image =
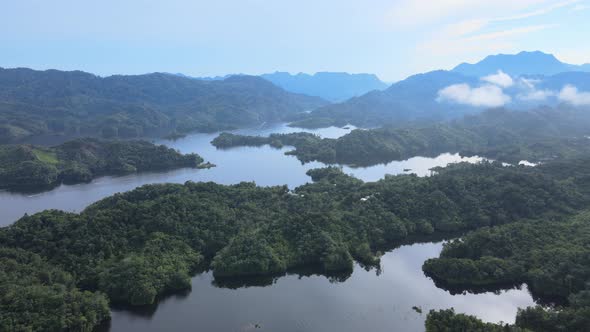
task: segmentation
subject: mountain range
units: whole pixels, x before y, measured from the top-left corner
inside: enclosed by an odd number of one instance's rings
[[[352,74],[344,72],[319,72],[312,75],[304,73],[292,74],[285,72],[275,72],[259,75],[264,79],[290,92],[319,97],[331,102],[341,102],[354,97],[359,96],[374,90],[383,90],[390,85],[383,82],[375,75],[362,73],[358,74]],[[248,76],[243,74],[237,74],[220,76],[204,77],[193,77],[178,73],[174,75],[207,81],[223,80],[231,76]]]
[[[10,69],[0,69],[0,143],[18,142],[26,139],[45,135],[86,136],[109,138],[129,138],[157,136],[194,131],[212,131],[258,124],[269,121],[279,121],[290,115],[311,110],[328,103],[322,99],[288,92],[259,77],[251,76],[234,76],[221,80],[206,81],[159,73],[126,76],[120,75],[101,77],[79,71],[60,71],[56,70],[38,71],[24,68]]]
[[[540,51],[528,52],[523,51],[517,54],[505,54],[491,55],[480,61],[474,64],[462,63],[451,70],[454,72],[459,73],[464,75],[480,77],[497,73],[500,70],[511,76],[532,75],[553,75],[564,72],[581,71],[590,72],[590,64],[578,65],[569,64],[559,61],[554,55],[541,52]]]
[[[494,107],[506,107],[521,109],[546,105],[550,106],[565,105],[576,107],[590,106],[590,72],[585,71],[590,65],[575,66],[561,62],[552,55],[539,52],[522,52],[517,54],[489,56],[476,64],[462,64],[449,71],[440,70],[411,76],[388,87],[374,75],[338,73],[297,74],[277,73],[258,76],[238,75],[205,79],[197,79],[177,74],[156,73],[141,75],[119,75],[103,77],[79,71],[38,71],[24,68],[0,69],[0,143],[31,141],[44,143],[46,136],[89,136],[107,138],[131,138],[176,135],[192,131],[216,131],[275,121],[293,121],[293,126],[312,127],[352,124],[364,127],[447,120]],[[340,101],[331,104],[326,99]],[[305,94],[322,95],[322,98]]]
[[[406,79],[393,84],[383,91],[373,91],[361,96],[339,103],[327,105],[297,119],[292,125],[303,127],[316,127],[351,124],[367,127],[380,126],[384,124],[404,124],[410,122],[429,122],[450,119],[489,108],[505,106],[518,109],[537,107],[541,105],[555,106],[559,104],[574,106],[590,106],[590,69],[590,65],[579,66],[562,63],[552,55],[538,52],[523,52],[513,55],[501,55],[489,56],[475,64],[462,64],[449,71],[440,70],[411,76]]]
[[[340,102],[350,98],[359,96],[374,90],[383,90],[389,86],[380,80],[376,75],[370,74],[352,74],[341,72],[319,72],[312,75],[301,73],[295,75],[285,72],[276,72],[271,74],[263,74],[261,77],[288,91],[296,93],[300,93],[312,96],[317,96],[332,102]]]

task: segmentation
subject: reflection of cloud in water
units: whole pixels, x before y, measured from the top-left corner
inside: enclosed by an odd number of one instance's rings
[[[345,173],[353,175],[365,181],[375,181],[380,179],[386,174],[409,174],[413,173],[419,176],[427,176],[431,174],[430,168],[439,167],[443,167],[453,163],[465,162],[474,163],[480,162],[486,159],[478,156],[462,157],[457,153],[453,154],[449,153],[444,153],[434,158],[424,157],[415,157],[400,161],[393,161],[386,164],[381,164],[367,167],[357,168],[346,166],[343,168]]]
[[[476,315],[486,321],[513,322],[518,307],[524,307],[534,304],[526,289],[517,289],[493,293],[452,295],[447,291],[437,288],[431,280],[425,277],[421,269],[424,260],[438,256],[442,247],[442,242],[402,246],[382,256],[382,273],[378,276],[375,270],[367,271],[356,265],[352,274],[345,282],[339,283],[330,282],[325,276],[311,275],[306,276],[290,275],[280,277],[268,287],[252,287],[233,289],[219,288],[214,285],[211,273],[204,273],[193,278],[193,291],[185,298],[170,298],[163,302],[149,319],[123,312],[114,312],[111,332],[122,331],[195,330],[214,331],[237,330],[253,322],[260,324],[263,331],[283,331],[287,332],[304,331],[423,331],[426,314],[430,309],[440,309],[454,307],[459,312]],[[415,313],[412,306],[421,306],[423,314]]]
[[[367,271],[357,265],[345,282],[334,282],[323,276],[309,274],[305,276],[289,275],[272,280],[270,286],[232,289],[215,287],[211,272],[199,274],[192,279],[191,293],[166,297],[157,306],[141,311],[113,310],[110,331],[235,331],[254,323],[262,326],[261,331],[389,331],[423,331],[425,315],[429,310],[455,307],[457,311],[476,315],[487,321],[514,321],[517,308],[534,304],[526,289],[504,291],[497,295],[493,293],[454,295],[436,287],[432,281],[424,276],[421,267],[425,259],[437,256],[441,249],[440,243],[403,246],[383,256],[381,274],[374,270]],[[284,156],[285,149],[274,149],[270,147],[244,147],[226,150],[217,150],[209,143],[218,134],[195,134],[173,141],[159,141],[184,153],[195,152],[218,166],[208,170],[188,169],[127,175],[119,177],[103,177],[87,184],[65,185],[32,197],[0,191],[0,224],[6,225],[24,214],[51,208],[76,211],[104,197],[150,183],[197,181],[213,181],[224,184],[253,181],[260,185],[278,185],[287,184],[292,188],[311,181],[305,173],[308,169],[325,166],[321,163],[301,164],[294,156]],[[367,181],[378,180],[386,174],[412,173],[427,175],[430,168],[463,161],[476,162],[482,158],[462,158],[458,155],[446,153],[434,158],[417,157],[365,168],[344,167],[344,171]],[[261,135],[302,131],[282,125],[269,125],[262,128],[239,130],[242,134]],[[334,127],[307,131],[332,138],[343,135],[351,130]],[[425,312],[421,315],[412,310],[412,306],[421,306]]]

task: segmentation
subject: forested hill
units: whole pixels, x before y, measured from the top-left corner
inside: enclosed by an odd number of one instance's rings
[[[198,154],[188,154],[184,155],[173,149],[143,141],[105,141],[87,138],[70,141],[54,147],[44,147],[28,145],[6,145],[0,146],[0,189],[8,189],[18,191],[37,191],[48,189],[61,183],[73,183],[88,182],[99,175],[112,175],[146,171],[152,171],[185,167],[206,167],[210,164],[202,165],[203,160]]]
[[[590,175],[590,163],[585,159],[577,161],[564,161],[557,167],[505,167],[499,163],[457,164],[440,170],[430,178],[409,175],[389,176],[377,182],[366,183],[346,175],[338,168],[315,169],[308,173],[315,182],[290,191],[286,186],[258,187],[252,182],[229,186],[208,183],[149,185],[103,199],[77,214],[52,210],[24,217],[11,226],[0,229],[0,263],[3,267],[0,279],[0,330],[49,330],[90,328],[108,316],[107,301],[140,305],[154,303],[158,296],[167,292],[190,288],[190,274],[199,266],[210,267],[216,280],[234,276],[266,275],[271,277],[284,274],[288,269],[305,266],[327,275],[339,274],[345,280],[356,260],[368,266],[379,264],[379,253],[411,238],[415,240],[431,236],[520,222],[524,219],[552,220],[553,216],[562,216],[586,207],[590,199],[587,180]]]
[[[590,141],[587,137],[590,133],[590,114],[585,110],[544,108],[531,111],[512,111],[501,109],[491,110],[475,115],[470,115],[448,123],[400,128],[387,126],[382,128],[365,130],[357,129],[337,139],[324,138],[308,133],[273,134],[268,137],[245,136],[223,133],[212,141],[215,146],[221,148],[243,145],[257,146],[267,144],[275,147],[294,146],[295,150],[287,152],[304,162],[314,161],[361,166],[366,166],[418,156],[434,156],[447,152],[458,152],[464,155],[478,155],[505,162],[516,163],[522,160],[536,162],[590,153]]]
[[[424,273],[436,280],[439,287],[450,288],[456,292],[475,289],[484,290],[503,288],[526,283],[533,296],[545,303],[557,303],[561,305],[545,307],[539,306],[519,310],[513,329],[497,325],[479,326],[471,324],[479,324],[475,318],[468,319],[450,312],[431,312],[427,320],[427,331],[440,331],[436,326],[447,326],[448,331],[518,331],[514,328],[525,328],[535,332],[572,331],[590,331],[590,248],[588,244],[590,236],[590,211],[585,211],[571,217],[517,223],[491,228],[483,228],[469,234],[461,239],[446,243],[439,258],[427,260],[423,266]]]
[[[100,77],[80,71],[69,72],[56,70],[38,71],[23,68],[13,69],[0,69],[0,143],[13,142],[44,134],[60,134],[68,136],[92,136],[106,138],[132,138],[183,132],[194,130],[207,131],[230,128],[280,120],[290,115],[311,110],[327,103],[321,99],[287,92],[262,78],[249,76],[234,76],[218,81],[203,81],[167,74],[156,73],[143,75]]]

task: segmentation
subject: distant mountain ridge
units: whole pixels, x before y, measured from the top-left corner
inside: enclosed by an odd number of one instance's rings
[[[164,135],[192,131],[210,131],[258,124],[263,122],[282,121],[285,117],[298,113],[312,110],[328,103],[320,98],[290,93],[259,77],[253,76],[233,76],[222,80],[206,81],[191,79],[170,74],[156,73],[141,75],[120,75],[101,77],[80,71],[62,71],[56,70],[38,71],[26,68],[0,69],[0,143],[18,142],[24,139],[41,135],[91,136],[106,138],[132,138]]]
[[[500,70],[512,76],[531,75],[553,75],[565,72],[578,71],[586,71],[590,72],[590,64],[578,65],[567,64],[558,60],[554,55],[545,53],[540,51],[528,52],[524,51],[517,54],[505,54],[491,55],[474,64],[462,63],[451,70],[464,75],[479,77],[494,74]]]
[[[492,55],[475,64],[460,64],[451,71],[439,70],[410,76],[406,79],[393,84],[383,91],[374,91],[339,103],[327,105],[297,119],[292,126],[315,127],[352,124],[363,127],[372,127],[386,125],[403,125],[413,122],[428,122],[446,120],[477,112],[493,107],[505,106],[520,109],[526,109],[543,105],[554,106],[565,103],[575,106],[584,106],[590,92],[590,64],[577,66],[561,62],[553,55],[536,51],[534,52],[522,52],[512,55]],[[446,88],[451,88],[448,94],[455,98],[441,98],[440,92]],[[570,96],[563,96],[559,93],[568,86]],[[504,87],[495,80],[507,80]],[[489,102],[495,100],[500,102]]]
[[[448,85],[464,83],[474,83],[479,80],[458,73],[441,70],[414,75],[406,79],[393,84],[388,88],[382,91],[373,91],[358,97],[351,98],[345,102],[327,105],[317,109],[311,113],[294,122],[293,126],[310,127],[319,127],[327,125],[339,125],[352,124],[362,127],[373,127],[388,124],[405,124],[409,122],[421,121],[444,120],[459,116],[469,112],[471,108],[460,105],[444,105],[437,102],[437,95],[438,91]]]
[[[286,72],[276,72],[274,73],[261,75],[261,77],[288,91],[296,93],[300,93],[312,96],[317,96],[330,101],[337,102],[346,100],[353,97],[359,96],[374,90],[384,90],[388,85],[380,80],[376,75],[370,74],[353,74],[342,72],[319,72],[312,75],[301,73],[293,75]]]
[[[341,102],[351,98],[359,96],[374,90],[382,90],[388,87],[389,84],[382,82],[376,75],[363,73],[359,74],[352,74],[344,72],[319,72],[312,75],[304,73],[293,74],[277,71],[277,72],[258,75],[262,78],[289,92],[318,97],[331,102]],[[214,81],[223,80],[232,76],[250,76],[243,74],[230,74],[221,76],[199,77],[193,77],[180,73],[170,74],[172,75],[204,81]]]

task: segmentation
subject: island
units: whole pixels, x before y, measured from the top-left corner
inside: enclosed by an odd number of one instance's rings
[[[217,148],[228,148],[238,146],[259,146],[267,144],[276,148],[291,146],[296,148],[285,153],[293,155],[303,162],[319,161],[328,164],[340,164],[363,167],[398,160],[402,160],[417,156],[434,157],[442,153],[459,153],[465,156],[480,156],[517,165],[522,159],[531,162],[543,162],[547,160],[571,157],[590,153],[590,146],[585,137],[590,126],[590,115],[584,110],[576,110],[543,108],[529,111],[512,111],[501,109],[489,110],[480,114],[467,116],[452,122],[421,126],[416,125],[401,128],[393,126],[365,130],[357,129],[337,139],[325,138],[309,133],[272,134],[268,137],[239,135],[230,133],[222,133],[211,142]]]
[[[354,260],[367,267],[378,266],[381,254],[403,243],[411,243],[436,236],[453,238],[468,233],[463,240],[449,242],[439,263],[426,262],[424,270],[450,282],[466,282],[453,276],[453,271],[477,276],[474,281],[539,281],[556,292],[573,295],[557,309],[533,308],[518,314],[519,328],[532,328],[535,320],[527,319],[529,311],[544,315],[546,326],[556,327],[562,319],[552,317],[566,311],[580,321],[586,321],[588,306],[584,285],[590,280],[589,246],[580,244],[587,232],[581,228],[579,234],[566,230],[578,224],[559,221],[573,219],[572,223],[590,223],[584,211],[590,202],[590,158],[548,162],[535,167],[505,166],[498,162],[462,163],[436,169],[431,177],[408,175],[387,176],[376,182],[364,182],[345,174],[337,167],[314,169],[308,173],[314,182],[291,190],[286,186],[262,187],[246,182],[234,185],[208,183],[162,184],[147,185],[100,200],[79,213],[50,210],[23,217],[12,225],[0,229],[0,261],[4,267],[0,276],[1,330],[28,329],[90,329],[109,316],[108,304],[144,305],[154,303],[162,294],[190,288],[191,275],[210,268],[216,280],[248,276],[280,276],[303,265],[327,276],[351,272]],[[453,312],[430,313],[426,326],[441,319],[453,320]],[[518,230],[549,226],[527,235]],[[520,249],[520,239],[532,242],[530,249]],[[532,257],[521,264],[513,262],[513,257]],[[447,272],[436,273],[436,264],[448,266]],[[555,234],[559,239],[552,239],[536,234]],[[538,271],[540,267],[551,263],[547,272]],[[465,270],[456,261],[474,267]],[[474,246],[486,236],[491,239]],[[552,251],[550,260],[543,250]],[[502,233],[514,237],[502,239]],[[511,240],[508,246],[498,245]]]
[[[207,163],[203,163],[203,158],[196,154],[182,154],[175,150],[162,145],[158,145],[145,141],[132,140],[126,141],[112,141],[87,138],[69,141],[57,146],[49,147],[30,145],[0,145],[0,188],[16,191],[39,191],[51,188],[63,183],[70,184],[88,182],[99,176],[125,174],[138,172],[153,171],[187,167],[207,168],[214,165]]]

